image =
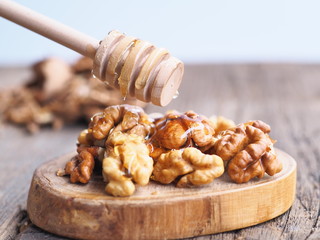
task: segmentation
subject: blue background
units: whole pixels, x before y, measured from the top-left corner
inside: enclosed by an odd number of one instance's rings
[[[132,1],[72,0],[39,1],[33,0],[24,1],[16,0],[18,2],[37,11],[98,39],[103,39],[111,29],[115,29],[151,42],[160,47],[165,47],[175,56],[188,63],[219,62],[320,62],[320,1],[314,0],[299,1],[295,0],[288,1],[278,0],[261,1],[255,0],[220,0],[193,0]],[[80,56],[76,53],[0,17],[0,65],[27,64],[51,56],[60,57],[71,62]]]

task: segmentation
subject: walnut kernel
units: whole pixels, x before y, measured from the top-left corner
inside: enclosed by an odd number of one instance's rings
[[[92,174],[93,170],[95,164],[93,155],[88,151],[87,150],[83,150],[77,155],[68,162],[65,167],[65,173],[70,176],[70,181],[73,183],[79,182],[83,183],[87,183],[89,181]]]
[[[149,151],[143,137],[133,134],[123,133],[119,131],[109,137],[109,145],[106,156],[103,160],[103,173],[104,179],[108,182],[106,188],[106,192],[114,196],[131,196],[135,190],[134,182],[142,186],[148,184],[153,168],[153,159],[149,155]]]
[[[183,114],[173,111],[171,111],[161,118],[156,120],[155,125],[155,133],[150,140],[151,144],[157,147],[163,148],[168,150],[175,149],[180,149],[186,147],[203,147],[208,145],[212,143],[213,139],[214,131],[212,123],[205,117],[197,114],[192,111],[189,111]]]
[[[215,136],[219,135],[219,133],[228,129],[232,128],[236,126],[234,122],[230,119],[224,118],[226,117],[221,116],[215,117],[217,116],[213,116],[208,119],[213,123],[215,134],[214,134]]]
[[[113,129],[112,134],[118,131],[132,133],[145,137],[150,133],[151,129],[151,122],[148,117],[140,107],[128,105],[117,105],[106,108],[102,113],[99,113],[92,117],[89,127],[88,132],[92,134],[95,139],[100,140],[108,137],[109,134]]]
[[[182,176],[178,182],[177,187],[195,186],[200,185],[207,184],[211,182],[216,178],[222,175],[224,171],[223,161],[218,155],[213,155],[203,154],[200,150],[190,147],[183,150],[173,150],[167,153],[160,155],[157,162],[154,167],[153,175],[153,179],[162,183],[167,184],[172,182],[180,176]]]
[[[227,171],[232,180],[238,183],[244,183],[255,177],[262,178],[266,173],[271,176],[281,171],[282,166],[273,149],[273,144],[274,142],[267,133],[270,132],[270,126],[261,121],[252,121],[247,123],[241,124],[234,128],[223,132],[217,141],[214,146],[214,153],[220,156],[224,161],[228,161]]]

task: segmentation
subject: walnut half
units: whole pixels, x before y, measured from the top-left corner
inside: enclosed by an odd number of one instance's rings
[[[219,156],[215,155],[203,154],[200,150],[191,147],[181,150],[173,150],[167,153],[160,155],[157,162],[154,167],[153,176],[153,180],[157,181],[164,184],[168,184],[172,182],[179,177],[182,176],[178,182],[176,187],[183,187],[200,185],[207,184],[211,182],[216,178],[222,175],[224,171],[223,161]]]
[[[273,145],[274,141],[270,138],[268,134],[270,131],[270,126],[261,121],[252,121],[247,123],[241,124],[236,127],[223,132],[218,136],[219,140],[217,140],[214,146],[214,153],[220,156],[223,160],[228,162],[227,171],[232,180],[237,183],[244,183],[255,177],[262,178],[266,173],[271,176],[281,171],[282,169],[282,164],[277,157],[273,149]]]
[[[192,147],[198,148],[204,151],[212,146],[215,140],[214,135],[214,127],[212,122],[204,116],[198,114],[192,111],[181,113],[174,111],[169,111],[162,117],[155,120],[155,129],[154,133],[150,139],[149,138],[149,143],[151,147],[151,156],[157,159],[161,153],[164,153],[174,149],[178,150],[183,148]]]
[[[132,133],[145,137],[150,133],[152,124],[149,120],[148,116],[144,112],[142,108],[135,106],[127,105],[121,105],[111,106],[105,109],[104,111],[93,116],[89,125],[88,132],[92,134],[93,138],[96,140],[101,140],[107,138],[111,132],[113,133],[117,131]]]
[[[153,168],[153,159],[149,155],[149,150],[143,138],[135,134],[132,134],[117,132],[112,134],[108,140],[109,144],[106,155],[107,155],[103,160],[103,173],[104,179],[108,182],[106,188],[106,192],[114,196],[131,196],[135,190],[134,182],[142,186],[148,184]]]
[[[74,157],[66,164],[65,169],[65,173],[66,175],[70,175],[70,181],[73,183],[79,182],[84,183],[88,183],[92,174],[94,167],[95,163],[93,154],[88,151],[89,150],[84,150]]]

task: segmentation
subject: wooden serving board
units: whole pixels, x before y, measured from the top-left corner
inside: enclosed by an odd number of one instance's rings
[[[30,218],[33,223],[46,231],[71,238],[89,239],[171,239],[189,237],[227,231],[246,227],[261,223],[276,217],[288,210],[294,201],[296,185],[296,164],[293,158],[281,150],[277,150],[278,155],[283,163],[283,170],[273,177],[267,176],[261,179],[252,180],[245,184],[232,183],[226,173],[212,183],[202,187],[188,188],[177,188],[173,185],[163,185],[153,182],[144,187],[138,187],[134,195],[130,197],[120,198],[107,195],[104,190],[105,186],[101,176],[95,175],[88,184],[70,184],[68,178],[56,176],[56,170],[63,168],[65,164],[75,153],[64,156],[44,164],[35,171],[29,193],[27,207]]]

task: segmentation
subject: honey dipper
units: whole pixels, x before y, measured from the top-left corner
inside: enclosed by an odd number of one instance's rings
[[[7,0],[0,0],[0,16],[65,46],[85,56],[89,57],[94,60],[93,74],[97,77],[111,86],[119,89],[124,98],[129,94],[144,102],[151,102],[156,105],[163,106],[167,105],[175,95],[181,82],[184,70],[184,66],[182,62],[173,56],[165,49],[156,47],[150,43],[133,37],[127,36],[117,31],[111,31],[105,39],[101,41],[97,40],[34,11],[11,1]]]

